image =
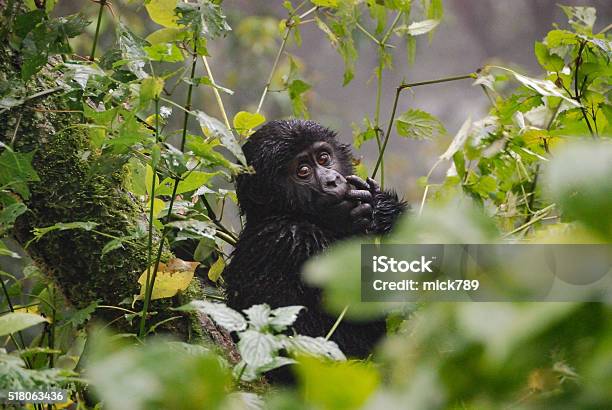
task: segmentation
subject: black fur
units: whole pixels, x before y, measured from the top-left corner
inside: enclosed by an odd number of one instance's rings
[[[294,326],[296,333],[313,336],[325,336],[337,318],[325,312],[322,307],[320,290],[306,285],[302,281],[300,272],[305,261],[322,251],[334,242],[356,233],[324,222],[325,209],[316,209],[312,196],[317,193],[307,193],[292,186],[287,177],[289,162],[299,153],[318,141],[325,141],[331,145],[339,162],[340,173],[345,176],[353,174],[352,157],[349,146],[339,143],[334,132],[312,121],[291,120],[269,122],[252,135],[243,148],[248,162],[257,173],[240,175],[237,180],[237,195],[241,211],[246,217],[246,222],[229,265],[224,274],[228,305],[235,309],[245,309],[255,304],[266,303],[273,307],[292,305],[304,305],[307,309],[301,313]],[[344,319],[331,337],[348,357],[366,358],[376,343],[386,330],[384,321],[356,323]],[[366,231],[379,234],[387,233],[406,206],[393,192],[377,191],[373,196],[371,223]]]

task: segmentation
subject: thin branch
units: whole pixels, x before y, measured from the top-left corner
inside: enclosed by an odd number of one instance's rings
[[[222,101],[221,96],[218,90],[211,70],[206,57],[203,54],[202,58],[207,74],[210,79],[213,86],[213,91],[218,107],[221,112],[224,122],[228,130],[232,128],[231,127],[224,105]]]
[[[401,93],[404,89],[425,85],[435,84],[466,79],[474,78],[476,74],[475,72],[469,74],[444,78],[440,79],[412,83],[402,84],[397,87],[390,119],[388,125],[383,145],[378,157],[374,170],[372,174],[372,178],[375,178],[383,158],[384,153],[389,140],[397,108],[399,97]]]
[[[286,26],[286,30],[282,40],[281,44],[277,53],[271,70],[269,75],[265,86],[261,96],[259,102],[256,113],[260,113],[264,101],[267,94],[278,65],[281,56],[285,48],[291,31],[295,25],[292,21],[293,16],[291,14],[287,21]],[[318,9],[318,5],[310,9],[297,17],[300,19],[300,20],[307,16]]]
[[[583,115],[583,116],[592,138],[596,140],[596,136],[588,119],[586,110],[581,102],[581,95],[579,86],[578,81],[579,83],[579,69],[582,63],[582,55],[586,42],[582,41],[579,48],[575,62],[576,66],[575,68],[574,83],[575,94],[574,98],[580,105],[580,109]]]
[[[325,340],[329,340],[343,319],[350,305],[346,305],[340,314],[332,327],[328,333],[325,338]]]
[[[506,238],[525,229],[547,216],[550,210],[555,207],[554,203],[542,209],[537,212],[537,216],[515,229],[503,235],[502,238]]]
[[[107,0],[99,0],[99,4],[100,4],[98,15],[96,28],[94,37],[93,41],[92,50],[89,59],[90,61],[94,61],[95,57],[96,48],[100,31],[101,22],[104,8]]]

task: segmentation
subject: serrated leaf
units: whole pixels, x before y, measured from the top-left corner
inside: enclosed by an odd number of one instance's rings
[[[146,77],[142,82],[140,88],[140,92],[139,96],[141,104],[145,103],[158,98],[163,90],[164,84],[164,80],[159,77]]]
[[[184,239],[189,238],[200,239],[204,238],[215,239],[216,229],[212,222],[189,219],[185,220],[174,221],[167,224],[169,226],[179,230],[178,238]]]
[[[566,96],[561,89],[556,86],[551,80],[542,80],[536,79],[522,75],[512,70],[502,67],[495,67],[510,72],[514,76],[516,80],[520,82],[528,88],[543,96],[559,97],[574,106],[579,107],[582,105],[573,99]]]
[[[209,173],[201,171],[189,171],[184,174],[184,179],[180,181],[175,194],[181,194],[187,192],[193,191],[206,184],[215,176],[219,174],[219,172],[215,172]],[[171,195],[173,191],[175,182],[173,178],[165,178],[156,189],[155,195]]]
[[[267,326],[269,323],[271,312],[270,306],[266,304],[260,304],[258,305],[254,305],[247,309],[243,310],[243,311],[247,316],[250,325],[254,327],[257,331]]]
[[[39,181],[40,179],[31,164],[35,152],[25,153],[15,152],[9,149],[5,149],[0,155],[0,186],[6,186],[27,200],[30,194],[28,189],[27,182]]]
[[[277,308],[271,311],[271,315],[273,316],[269,321],[270,326],[276,331],[280,331],[284,330],[295,322],[301,310],[305,309],[304,306],[288,306],[284,307]]]
[[[231,332],[244,330],[247,326],[247,321],[240,313],[232,309],[221,303],[214,303],[201,300],[195,300],[177,309],[178,310],[195,310],[208,315],[219,325]]]
[[[557,72],[561,71],[564,66],[564,60],[560,57],[554,54],[550,54],[548,48],[544,44],[540,42],[536,42],[534,49],[536,57],[541,66],[548,71]]]
[[[91,318],[91,316],[95,311],[97,309],[100,302],[101,301],[97,300],[92,302],[84,308],[78,310],[70,315],[69,322],[75,327],[81,326]]]
[[[3,336],[18,332],[27,328],[34,326],[43,322],[47,322],[48,320],[42,316],[32,313],[16,312],[12,312],[4,315],[0,316],[0,336]]]
[[[405,30],[398,29],[398,31],[404,32],[412,36],[416,36],[420,35],[425,34],[435,29],[439,24],[440,20],[429,19],[425,20],[411,23]]]
[[[204,135],[211,138],[218,138],[223,146],[227,148],[243,165],[246,165],[246,160],[241,148],[233,134],[227,128],[223,123],[201,111],[196,111],[196,116],[199,122]]]
[[[322,337],[313,337],[300,335],[289,337],[285,337],[282,339],[283,347],[293,354],[306,354],[324,357],[334,360],[346,360],[346,358],[335,342],[328,340]]]
[[[400,115],[396,121],[396,127],[398,135],[421,140],[424,139],[431,139],[432,137],[447,133],[440,121],[429,113],[415,109],[411,109]]]
[[[238,349],[244,362],[248,365],[256,368],[270,363],[273,359],[277,350],[280,348],[280,344],[273,335],[258,332],[254,330],[247,330],[240,334],[240,340],[238,343]]]

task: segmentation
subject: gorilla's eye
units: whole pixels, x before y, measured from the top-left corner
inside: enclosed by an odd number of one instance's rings
[[[305,165],[301,165],[298,169],[297,172],[297,176],[301,178],[307,178],[310,174],[311,170],[309,166]]]
[[[323,166],[329,165],[330,161],[331,163],[331,158],[330,154],[324,151],[318,155],[317,160],[318,163]]]

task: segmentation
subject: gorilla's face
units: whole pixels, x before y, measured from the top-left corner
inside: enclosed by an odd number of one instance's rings
[[[349,189],[349,185],[342,173],[333,148],[329,143],[323,141],[319,141],[314,143],[309,147],[295,156],[289,164],[288,169],[288,179],[289,184],[294,185],[299,191],[303,191],[300,196],[304,197],[309,196],[314,205],[323,206],[333,206],[338,204],[345,199],[346,194]]]
[[[237,189],[239,203],[248,220],[256,221],[273,216],[289,216],[306,219],[319,225],[330,227],[338,231],[350,231],[364,227],[371,218],[373,197],[366,182],[353,175],[352,156],[349,147],[338,142],[334,132],[311,121],[290,120],[288,121],[273,121],[265,125],[252,135],[243,147],[248,162],[255,170],[255,174],[242,174],[238,176]]]

